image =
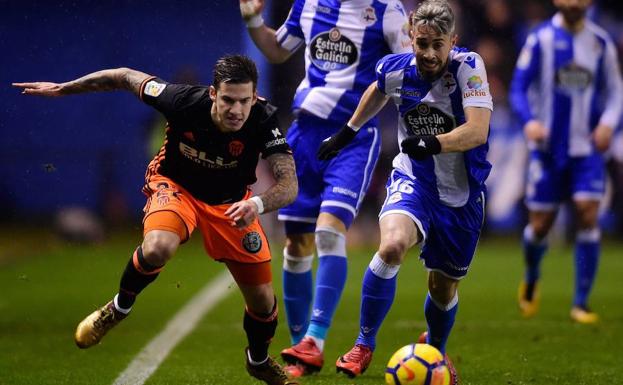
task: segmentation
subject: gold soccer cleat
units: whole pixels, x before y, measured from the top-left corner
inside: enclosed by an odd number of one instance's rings
[[[112,300],[105,305],[88,316],[78,325],[74,336],[76,344],[79,348],[85,349],[99,343],[106,333],[124,319],[127,315],[115,310]]]
[[[270,385],[300,385],[297,381],[289,378],[282,368],[270,355],[265,362],[259,365],[252,365],[249,361],[248,349],[244,352],[247,357],[246,362],[246,370],[251,376]]]
[[[524,280],[520,284],[518,291],[518,302],[519,308],[521,313],[524,318],[531,318],[538,312],[540,303],[540,292],[539,288],[538,283],[535,282],[531,300],[527,298],[527,289],[528,285]]]
[[[571,310],[570,315],[571,319],[577,323],[586,324],[593,324],[599,322],[599,315],[593,312],[586,307],[574,306]]]

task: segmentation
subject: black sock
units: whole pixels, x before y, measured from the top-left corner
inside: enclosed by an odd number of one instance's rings
[[[534,283],[529,283],[526,285],[526,289],[525,296],[527,301],[532,301],[536,284]]]
[[[268,355],[268,347],[275,333],[278,321],[277,320],[277,302],[275,298],[275,303],[270,314],[257,314],[251,313],[247,308],[245,311],[243,324],[247,337],[249,345],[249,353],[253,361],[258,362],[264,361]]]
[[[144,259],[141,246],[139,246],[127,264],[120,281],[120,287],[117,299],[117,305],[123,309],[128,309],[132,307],[136,297],[143,289],[157,278],[162,266],[154,266],[150,264]],[[135,265],[135,259],[139,266],[139,270]]]

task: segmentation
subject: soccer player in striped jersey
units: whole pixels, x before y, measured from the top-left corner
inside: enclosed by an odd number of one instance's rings
[[[370,85],[351,119],[339,132],[324,142],[317,153],[323,159],[334,157],[352,140],[362,123],[377,113],[390,99],[396,104],[399,114],[398,135],[401,151],[393,160],[393,169],[387,183],[387,196],[379,216],[381,241],[363,278],[359,334],[354,347],[336,361],[336,369],[352,377],[362,374],[370,364],[379,329],[394,300],[398,271],[409,249],[416,244],[422,244],[420,257],[428,271],[428,291],[423,310],[429,328],[425,340],[445,354],[447,341],[458,309],[458,283],[467,273],[473,257],[482,227],[486,192],[485,182],[491,167],[486,158],[492,102],[484,64],[479,54],[455,46],[454,17],[452,10],[445,0],[430,0],[422,3],[410,16],[413,53],[386,55],[376,66],[377,80]],[[452,375],[451,384],[458,384],[456,371],[446,355],[446,361]]]
[[[322,369],[325,339],[345,283],[347,272],[345,236],[362,202],[378,157],[380,144],[376,117],[361,121],[361,133],[335,160],[319,161],[314,154],[322,140],[337,132],[350,118],[367,86],[374,81],[374,65],[384,54],[410,51],[406,14],[399,0],[295,0],[285,23],[276,31],[264,25],[261,15],[264,0],[240,0],[241,13],[246,22],[250,36],[269,61],[275,63],[285,62],[299,47],[305,46],[305,76],[295,94],[293,104],[296,119],[287,132],[287,138],[293,150],[299,181],[299,195],[294,203],[279,210],[279,219],[285,221],[286,241],[283,266],[284,298],[288,323],[293,347],[282,350],[282,357],[292,365],[286,367],[292,376],[299,376]],[[315,248],[319,258],[314,295],[311,268]]]
[[[573,203],[577,227],[575,249],[575,293],[570,315],[574,321],[582,323],[598,322],[598,315],[588,307],[588,299],[596,274],[600,250],[600,230],[598,224],[598,210],[605,186],[605,169],[602,153],[608,149],[614,129],[618,124],[623,108],[623,90],[615,46],[605,31],[586,18],[586,12],[591,0],[553,0],[558,11],[552,18],[535,29],[528,37],[518,59],[511,90],[511,103],[524,128],[524,133],[531,149],[526,196],[526,203],[529,210],[529,222],[524,231],[523,242],[526,271],[518,293],[519,306],[523,316],[530,317],[537,312],[539,304],[539,281],[541,260],[547,249],[546,237],[554,222],[560,203],[570,198]]]

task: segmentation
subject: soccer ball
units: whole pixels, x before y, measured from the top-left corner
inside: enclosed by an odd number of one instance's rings
[[[404,346],[394,353],[388,362],[385,375],[386,385],[450,385],[450,374],[445,362],[443,355],[434,347],[430,345],[417,343]]]

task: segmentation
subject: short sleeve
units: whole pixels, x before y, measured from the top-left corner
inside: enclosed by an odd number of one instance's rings
[[[261,122],[261,147],[262,159],[277,153],[282,153],[291,154],[291,150],[280,128],[276,113],[274,108],[270,110],[270,115]]]
[[[387,55],[378,61],[375,68],[375,71],[377,83],[377,88],[382,94],[386,94],[386,69]]]
[[[486,72],[484,63],[481,56],[473,52],[469,52],[464,54],[463,60],[459,67],[457,75],[459,84],[462,94],[462,100],[463,108],[470,107],[482,107],[493,111],[493,104]]]
[[[409,28],[408,19],[402,3],[398,1],[391,1],[388,5],[383,18],[383,32],[385,40],[392,53],[406,53],[412,51],[411,42],[409,36]]]
[[[141,86],[140,94],[140,98],[147,104],[153,107],[168,117],[173,116],[198,102],[205,95],[205,87],[177,84],[171,84],[159,78],[147,78]]]
[[[276,31],[277,44],[290,52],[294,52],[304,44],[304,35],[300,24],[300,20],[304,5],[304,1],[295,1],[284,24]]]

